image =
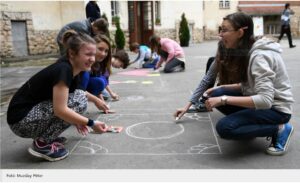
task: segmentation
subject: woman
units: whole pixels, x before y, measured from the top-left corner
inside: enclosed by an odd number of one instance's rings
[[[238,140],[245,139],[251,139],[257,137],[272,137],[272,142],[266,152],[271,155],[281,155],[286,152],[293,129],[292,125],[289,122],[292,113],[291,108],[293,101],[289,79],[284,63],[280,54],[281,50],[279,44],[265,38],[255,41],[253,38],[253,22],[250,16],[242,13],[234,13],[227,16],[223,19],[220,35],[224,44],[225,48],[230,50],[229,55],[235,62],[245,62],[244,66],[240,68],[242,76],[242,82],[237,84],[223,85],[207,90],[206,93],[210,96],[206,101],[206,107],[210,110],[217,108],[227,116],[217,122],[216,129],[221,138]],[[221,63],[221,67],[226,67],[225,63]]]
[[[153,35],[150,39],[151,49],[152,51],[157,53],[160,55],[160,59],[157,63],[154,69],[159,69],[163,62],[165,62],[164,72],[167,73],[184,71],[185,69],[185,57],[183,49],[180,46],[177,42],[168,38],[160,38],[159,36]]]
[[[71,22],[62,27],[59,32],[56,38],[56,41],[59,47],[60,55],[63,56],[66,52],[65,48],[63,44],[62,38],[64,34],[67,30],[73,30],[79,33],[82,33],[87,34],[90,36],[94,36],[98,34],[109,35],[109,25],[107,21],[103,18],[99,18],[92,22],[91,23],[90,19],[86,19],[84,20]]]
[[[87,108],[87,101],[89,100],[95,103],[98,108],[107,111],[108,107],[102,101],[95,97],[80,90],[79,83],[79,72],[90,70],[91,66],[95,61],[96,48],[95,41],[88,35],[69,30],[63,36],[63,40],[67,53],[66,57],[62,57],[55,63],[42,70],[29,79],[16,93],[13,97],[8,107],[7,118],[8,123],[12,131],[17,135],[24,138],[33,138],[33,145],[29,149],[29,153],[37,157],[43,158],[50,161],[58,161],[68,156],[69,152],[65,149],[63,145],[66,141],[65,137],[57,137],[71,125],[76,125],[78,132],[84,135],[88,133],[88,126],[93,128],[94,131],[102,133],[106,131],[105,123],[89,119],[81,115]]]
[[[109,40],[106,36],[100,34],[94,37],[96,43],[97,50],[96,55],[96,62],[93,64],[90,72],[86,72],[83,74],[82,85],[84,89],[85,87],[87,91],[94,95],[99,97],[99,98],[103,99],[102,92],[103,92],[105,88],[107,91],[114,100],[119,100],[119,95],[112,91],[112,90],[109,85],[109,77],[111,73],[111,58],[112,60],[111,51],[111,46]]]
[[[207,112],[205,104],[205,97],[204,95],[206,90],[213,87],[218,78],[218,85],[238,83],[242,81],[242,74],[239,72],[243,72],[240,68],[246,63],[244,62],[238,62],[233,60],[229,55],[230,50],[226,49],[222,41],[218,42],[218,48],[217,52],[216,57],[209,57],[206,67],[206,74],[200,82],[198,86],[193,93],[187,105],[183,108],[176,110],[174,117],[179,119],[187,112]],[[221,65],[226,65],[226,67],[222,67]],[[219,78],[217,77],[219,73]]]

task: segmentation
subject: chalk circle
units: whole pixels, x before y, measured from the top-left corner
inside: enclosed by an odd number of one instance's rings
[[[139,139],[148,140],[156,140],[169,139],[177,136],[183,133],[184,132],[184,128],[182,124],[175,124],[174,122],[166,121],[147,121],[145,122],[137,123],[126,128],[126,132],[128,136]]]
[[[142,96],[131,96],[127,97],[127,100],[132,101],[137,101],[142,100],[145,98]]]

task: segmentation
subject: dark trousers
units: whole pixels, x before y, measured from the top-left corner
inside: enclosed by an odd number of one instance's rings
[[[174,69],[178,66],[182,68],[184,71],[185,67],[185,63],[174,57],[174,58],[169,61],[165,66],[164,71],[166,73],[170,73],[175,71],[177,69]]]
[[[280,41],[282,38],[284,34],[286,34],[288,38],[289,44],[290,48],[291,47],[293,46],[292,41],[290,26],[291,25],[282,25],[281,27],[281,31],[280,35],[278,39]]]
[[[223,106],[217,107],[217,109],[227,116],[219,120],[216,126],[216,130],[221,138],[228,139],[238,140],[247,139],[251,139],[257,137],[271,137],[277,134],[279,124],[283,124],[288,122],[292,115],[284,113],[278,111],[273,108],[269,109],[253,109],[245,108],[234,106],[227,105]],[[241,93],[227,89],[220,88],[213,91],[212,96],[213,97],[225,95],[232,96],[237,96],[241,95]]]

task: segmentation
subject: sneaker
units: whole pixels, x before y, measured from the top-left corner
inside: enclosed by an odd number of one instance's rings
[[[68,139],[65,137],[58,137],[52,142],[56,142],[64,145],[68,142]]]
[[[277,134],[276,140],[272,140],[275,142],[272,142],[270,146],[266,151],[268,154],[273,155],[283,155],[287,150],[289,144],[290,138],[293,132],[293,126],[291,124],[287,123],[288,124],[284,124],[284,130]]]
[[[208,111],[204,103],[200,102],[198,103],[197,103],[191,106],[187,111],[187,113],[191,113],[202,112],[207,112]]]
[[[37,140],[34,140],[33,145],[33,146],[28,149],[29,153],[34,156],[37,157],[45,159],[49,161],[56,161],[61,160],[67,157],[69,154],[68,150],[65,149],[63,145],[57,142],[52,142],[54,143],[43,145],[45,146],[39,145]]]
[[[296,45],[292,45],[292,46],[289,47],[292,48],[296,47]]]
[[[185,112],[190,113],[196,113],[197,111],[195,105],[193,105]]]
[[[205,103],[199,102],[196,106],[196,110],[199,112],[208,112],[207,108],[206,107]]]

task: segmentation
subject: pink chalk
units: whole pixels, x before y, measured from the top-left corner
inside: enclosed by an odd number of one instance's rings
[[[117,73],[120,75],[137,76],[147,76],[149,74],[149,70],[145,69],[136,69],[136,70],[121,72]]]

